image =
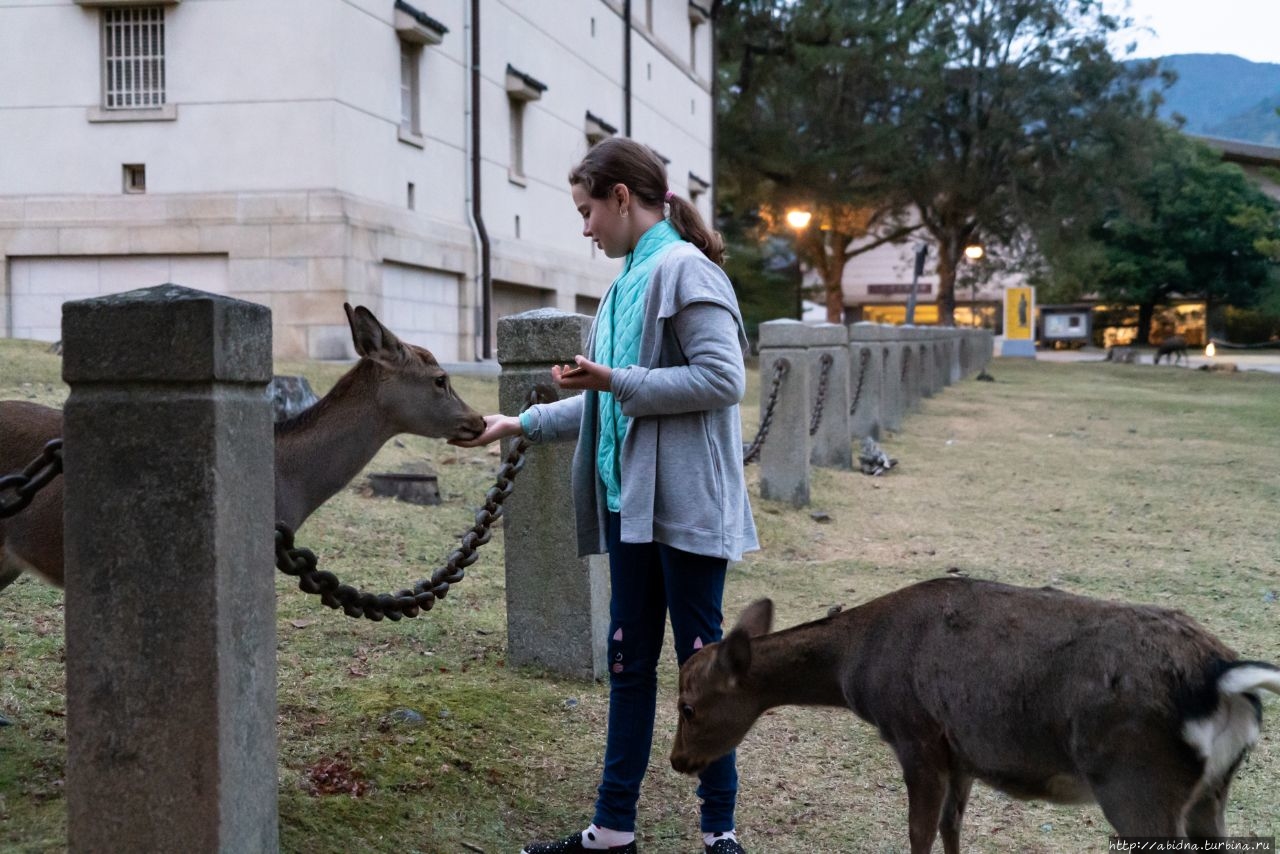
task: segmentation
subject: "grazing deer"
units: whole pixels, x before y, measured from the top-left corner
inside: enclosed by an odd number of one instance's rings
[[[1089,599],[1049,588],[1031,589],[950,577],[916,584],[821,620],[769,635],[774,607],[768,599],[750,605],[724,640],[698,651],[680,669],[679,718],[670,764],[679,772],[695,773],[739,744],[763,711],[785,704],[844,706],[875,726],[898,757],[907,787],[911,853],[926,854],[940,832],[946,854],[958,853],[960,828],[972,782],[978,780],[1015,797],[1067,803],[1096,801],[1120,836],[1222,837],[1229,784],[1246,751],[1259,737],[1261,718],[1260,688],[1280,693],[1280,670],[1269,664],[1244,661],[1186,615],[1172,610]]]
[[[1180,361],[1186,361],[1188,357],[1187,342],[1183,335],[1173,335],[1164,339],[1158,346],[1152,364],[1159,364],[1161,359],[1167,356],[1168,363],[1176,365]]]
[[[275,427],[275,518],[296,530],[317,508],[354,478],[389,439],[402,433],[439,438],[471,439],[483,432],[483,418],[454,393],[446,373],[427,349],[402,343],[365,308],[344,305],[359,360],[316,405]],[[41,490],[27,508],[0,523],[0,590],[24,571],[32,571],[61,587],[63,578],[62,479],[58,478]],[[38,456],[45,442],[62,435],[62,412],[27,402],[0,402],[0,475],[18,471]]]

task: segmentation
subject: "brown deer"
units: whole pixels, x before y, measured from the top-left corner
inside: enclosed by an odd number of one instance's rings
[[[750,605],[724,640],[698,651],[680,669],[679,719],[670,763],[678,772],[695,773],[739,744],[763,711],[785,704],[844,706],[876,727],[897,756],[907,785],[911,854],[927,854],[940,832],[946,854],[956,854],[966,802],[975,778],[1017,798],[1071,803],[1096,801],[1120,836],[1222,837],[1229,784],[1246,751],[1260,737],[1262,688],[1280,694],[1280,669],[1262,662],[1245,662],[1186,615],[1172,610],[1089,599],[1049,588],[1031,589],[951,577],[919,583],[823,619],[770,634],[773,606],[768,599]]]
[[[359,360],[316,405],[275,426],[275,518],[296,530],[317,508],[354,478],[389,439],[402,433],[439,438],[471,439],[483,432],[483,418],[454,393],[447,374],[427,349],[402,343],[368,309],[344,304]],[[39,492],[29,506],[12,517],[0,520],[0,589],[28,570],[61,587],[63,576],[62,481],[59,477]],[[62,412],[27,402],[0,401],[0,474],[19,471],[38,456],[45,442],[62,435]]]
[[[1180,361],[1186,362],[1188,358],[1188,343],[1183,335],[1171,335],[1163,340],[1158,346],[1153,359],[1153,364],[1159,364],[1161,359],[1167,357],[1167,363],[1175,365]]]

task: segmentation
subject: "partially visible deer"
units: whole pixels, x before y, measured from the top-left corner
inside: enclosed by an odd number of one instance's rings
[[[275,427],[275,518],[296,530],[317,508],[354,478],[389,439],[402,433],[439,438],[471,439],[483,432],[483,418],[454,393],[446,373],[427,349],[402,343],[368,309],[344,304],[359,360],[316,405]],[[59,587],[63,580],[62,478],[58,478],[41,490],[27,508],[0,523],[0,590],[26,571],[33,571]],[[0,401],[0,475],[19,471],[38,456],[45,442],[62,435],[62,412],[27,402]]]
[[[679,720],[670,764],[679,772],[695,773],[739,744],[763,711],[786,704],[847,707],[874,726],[897,755],[907,786],[911,854],[927,854],[940,831],[946,854],[958,853],[961,823],[974,779],[1016,797],[1067,803],[1096,801],[1120,836],[1222,837],[1229,784],[1246,751],[1260,737],[1262,688],[1280,694],[1280,669],[1265,663],[1244,661],[1186,615],[1167,609],[1101,601],[1046,588],[1030,589],[977,580],[944,578],[919,583],[832,616],[769,635],[774,607],[768,599],[751,604],[722,642],[706,646],[685,662],[680,672]]]
[[[1171,335],[1163,340],[1158,346],[1152,364],[1159,364],[1161,359],[1166,357],[1169,364],[1176,364],[1180,361],[1186,361],[1188,357],[1187,342],[1183,335]]]

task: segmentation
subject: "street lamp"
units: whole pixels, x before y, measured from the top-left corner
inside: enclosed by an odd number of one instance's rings
[[[787,224],[798,232],[807,227],[812,218],[812,214],[810,211],[801,209],[791,209],[786,212],[785,217]]]
[[[963,251],[966,258],[975,263],[983,258],[985,254],[984,248],[981,244],[974,243],[965,246]],[[979,326],[976,311],[976,297],[977,277],[975,276],[972,281],[971,288],[971,324],[975,327]]]
[[[796,288],[796,303],[795,308],[797,320],[803,320],[803,271],[800,267],[799,238],[800,233],[808,226],[812,218],[812,212],[804,209],[793,208],[788,210],[785,215],[786,222],[796,233],[796,253],[797,268],[799,277]]]

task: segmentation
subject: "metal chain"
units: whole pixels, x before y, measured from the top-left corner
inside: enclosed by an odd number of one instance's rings
[[[21,473],[10,475],[0,478],[0,518],[5,518],[15,515],[30,504],[36,493],[61,473],[63,469],[62,458],[62,438],[57,438],[46,443],[40,455],[25,467]]]
[[[856,387],[849,413],[851,417],[856,411],[859,402],[865,376],[871,355],[871,351],[867,346],[860,349],[860,368]]]
[[[830,372],[834,359],[831,354],[825,353],[820,358],[820,371],[817,394],[809,431],[810,436],[816,435],[821,422]]]
[[[773,416],[779,393],[782,380],[788,371],[790,366],[786,359],[777,359],[774,364],[774,370],[769,398],[756,436],[744,453],[743,463],[747,465],[757,461],[761,450],[766,440]]]
[[[436,569],[429,579],[418,580],[413,587],[394,594],[372,594],[341,583],[334,573],[318,569],[316,555],[310,549],[294,547],[293,531],[282,522],[277,522],[275,535],[276,567],[284,573],[299,578],[299,588],[307,593],[319,595],[322,603],[331,608],[341,608],[347,616],[378,621],[386,618],[396,622],[403,617],[413,618],[433,607],[436,600],[445,598],[451,586],[463,580],[465,567],[472,565],[478,558],[477,547],[490,542],[492,525],[503,516],[503,503],[514,489],[513,479],[524,468],[528,441],[521,436],[514,444],[496,475],[495,484],[486,493],[484,505],[475,512],[475,524],[460,535],[460,546],[449,555],[444,565]],[[541,386],[530,393],[530,405],[548,398],[547,390]]]

